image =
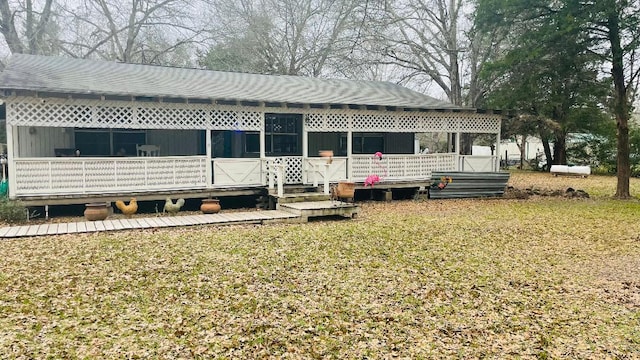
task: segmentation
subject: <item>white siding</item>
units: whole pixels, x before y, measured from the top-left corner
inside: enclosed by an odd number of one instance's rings
[[[72,129],[47,127],[30,127],[22,126],[17,128],[18,138],[15,142],[17,149],[17,157],[50,157],[55,156],[54,148],[72,148],[74,141]]]

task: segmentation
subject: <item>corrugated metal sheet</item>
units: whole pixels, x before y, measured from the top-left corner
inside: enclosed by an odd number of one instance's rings
[[[466,198],[483,197],[497,197],[503,195],[510,176],[509,172],[433,172],[431,177],[434,183],[442,177],[451,177],[453,181],[447,185],[444,189],[430,188],[429,193],[429,198],[434,199]]]
[[[474,109],[462,108],[392,83],[383,82],[309,78],[310,77],[253,74],[158,66],[21,54],[13,54],[0,78],[0,88],[7,90],[23,90],[77,94],[140,96],[184,98],[307,104],[343,104],[402,107],[440,110],[452,109],[474,111]]]

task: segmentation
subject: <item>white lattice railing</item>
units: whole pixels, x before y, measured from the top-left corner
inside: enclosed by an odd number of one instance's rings
[[[382,160],[379,161],[374,157],[370,155],[354,155],[352,159],[352,180],[358,182],[364,181],[366,177],[372,174],[376,174],[381,177],[383,181],[388,180],[395,181],[425,179],[429,179],[433,171],[458,171],[457,160],[457,155],[454,153],[441,153],[436,154],[402,155],[384,155]]]
[[[266,172],[273,172],[272,165],[280,165],[284,167],[284,174],[285,179],[284,184],[302,184],[302,170],[303,156],[282,156],[280,157],[272,157],[266,158]],[[275,180],[277,181],[277,175]]]
[[[54,194],[77,194],[134,191],[189,189],[206,188],[206,164],[207,158],[203,156],[183,156],[185,157],[105,158],[47,158],[15,159],[12,171],[15,171],[15,196],[43,195]]]

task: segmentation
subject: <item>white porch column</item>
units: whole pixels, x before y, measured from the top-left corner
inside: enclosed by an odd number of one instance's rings
[[[459,131],[455,133],[455,148],[458,166],[458,171],[463,171],[463,167],[460,161],[461,159],[461,147],[460,149],[461,141],[461,134]]]
[[[303,127],[302,132],[302,158],[303,156],[302,163],[302,180],[303,184],[307,184],[308,182],[308,170],[306,166],[305,167],[306,161],[309,155],[308,152],[308,132],[305,125],[305,124],[304,120],[302,126]]]
[[[206,174],[205,173],[206,185],[209,189],[213,184],[213,175],[212,152],[212,146],[211,137],[212,133],[210,129],[205,129],[205,136],[206,158],[206,164],[205,168]]]
[[[353,167],[352,154],[353,140],[352,135],[353,137],[353,133],[350,129],[347,132],[347,180],[351,181],[352,177],[352,165]]]
[[[495,153],[494,171],[497,171],[496,172],[500,170],[500,153],[501,133],[501,120],[498,121],[498,126],[497,133],[495,150],[494,155]]]
[[[260,131],[260,158],[264,159],[266,156],[266,140],[265,138],[266,134],[264,128],[264,126]]]
[[[17,128],[9,124],[13,119],[9,117],[12,115],[10,111],[7,111],[6,121],[7,151],[7,169],[9,173],[8,180],[8,195],[10,199],[15,199],[16,195],[16,173],[14,163],[15,156],[14,155],[15,148],[14,147],[14,137],[17,137]],[[9,110],[9,106],[7,106],[7,110]]]
[[[266,142],[265,135],[266,137],[265,126],[265,118],[263,113],[262,117],[261,126],[259,134],[259,139],[260,145],[259,143],[260,158],[262,163],[261,166],[263,173],[267,172],[267,179],[264,179],[264,175],[262,175],[263,181],[266,181],[269,185],[270,188],[272,188],[272,184],[270,180],[271,173],[276,169],[269,169],[266,160]]]

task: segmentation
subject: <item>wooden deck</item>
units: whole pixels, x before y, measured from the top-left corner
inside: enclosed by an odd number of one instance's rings
[[[183,215],[156,217],[158,216],[140,218],[104,220],[100,221],[87,221],[63,223],[50,223],[0,227],[0,239],[52,235],[111,231],[152,228],[162,228],[201,225],[261,224],[284,222],[306,222],[309,217],[335,215],[352,216],[360,210],[357,205],[344,203],[336,201],[322,201],[318,202],[296,203],[292,208],[291,206],[276,210],[237,212],[223,212],[215,214]]]
[[[296,222],[301,220],[301,216],[284,211],[273,210],[269,211],[259,211],[224,213],[181,216],[180,215],[172,216],[106,220],[100,221],[88,221],[64,223],[49,223],[33,225],[11,226],[0,228],[0,238],[10,238],[81,233],[137,229],[154,228],[162,228],[183,226],[204,225],[257,224],[291,221]]]

